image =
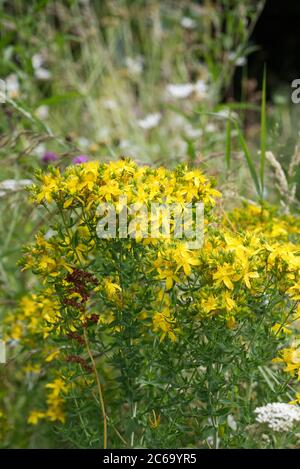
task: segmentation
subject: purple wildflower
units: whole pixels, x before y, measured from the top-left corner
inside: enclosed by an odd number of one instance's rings
[[[89,158],[85,155],[80,155],[73,158],[72,163],[75,164],[81,164],[89,161]]]
[[[43,162],[46,163],[53,162],[58,160],[58,155],[55,153],[51,151],[46,151],[43,156],[42,159]]]

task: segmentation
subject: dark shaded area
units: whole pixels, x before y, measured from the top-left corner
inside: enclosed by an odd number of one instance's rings
[[[248,62],[248,76],[255,79],[260,83],[264,64],[265,62],[267,66],[268,76],[268,89],[270,94],[278,87],[285,84],[289,86],[293,79],[300,78],[300,0],[267,0],[265,8],[257,23],[250,40],[250,42],[261,47],[258,51],[250,55]]]
[[[267,99],[270,104],[275,102],[277,104],[272,108],[274,113],[269,113],[268,127],[269,137],[272,142],[272,150],[287,172],[289,162],[299,138],[300,124],[300,104],[292,104],[291,97],[293,80],[300,79],[300,0],[267,0],[265,7],[255,26],[249,41],[249,46],[257,46],[257,50],[247,56],[247,67],[237,67],[234,75],[233,82],[224,100],[242,102],[256,106],[260,110],[261,102],[261,93],[264,64],[267,68]],[[259,112],[247,110],[243,117],[245,131],[253,138],[253,129],[256,129],[256,136],[259,143],[260,116]],[[289,134],[283,131],[282,115],[287,116],[285,105],[289,106]],[[300,166],[294,180],[300,182]],[[300,184],[298,184],[298,199],[300,195]]]
[[[292,94],[291,84],[293,80],[300,77],[300,0],[267,0],[265,8],[256,25],[250,39],[251,44],[259,46],[258,50],[249,56],[248,60],[247,81],[246,86],[252,86],[258,96],[261,94],[256,91],[261,89],[264,64],[267,66],[267,99],[272,101],[277,90],[280,90],[288,96]],[[299,124],[299,116],[300,105],[291,104],[290,111],[291,132],[289,138],[285,140],[274,150],[282,165],[286,168],[286,163],[294,152],[295,146],[298,140]],[[235,80],[239,79],[239,87],[241,84],[241,77],[239,70],[236,75]],[[300,167],[295,177],[295,181],[300,179]],[[299,194],[300,186],[298,186],[298,198]]]
[[[267,0],[265,7],[257,22],[249,41],[249,45],[257,48],[257,50],[248,56],[246,70],[237,66],[234,76],[232,85],[226,97],[227,98],[239,101],[243,100],[252,101],[252,95],[258,91],[261,87],[264,65],[267,65],[267,99],[271,100],[276,90],[280,88],[290,88],[292,81],[297,78],[300,78],[300,0]],[[242,81],[243,81],[244,91],[242,93]],[[242,78],[247,78],[246,83]]]

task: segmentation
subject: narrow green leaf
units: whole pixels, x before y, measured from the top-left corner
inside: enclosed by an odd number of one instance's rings
[[[230,113],[226,124],[226,150],[225,155],[226,167],[228,171],[230,169],[231,157],[231,118]]]
[[[258,176],[255,167],[252,156],[240,129],[237,122],[236,124],[235,122],[236,129],[238,133],[240,143],[244,153],[250,172],[253,181],[257,191],[257,192],[260,198],[261,196],[261,190]]]
[[[260,182],[262,195],[263,197],[264,185],[265,162],[266,154],[266,140],[267,136],[266,121],[266,67],[264,67],[263,79],[262,88],[261,114],[261,122],[260,155]]]

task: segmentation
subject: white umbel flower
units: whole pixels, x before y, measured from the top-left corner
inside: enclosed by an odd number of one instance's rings
[[[287,431],[291,430],[296,422],[300,422],[300,407],[294,405],[283,403],[277,402],[279,403],[269,403],[265,406],[257,407],[254,412],[257,414],[256,421],[260,423],[266,423],[271,430],[276,431]]]

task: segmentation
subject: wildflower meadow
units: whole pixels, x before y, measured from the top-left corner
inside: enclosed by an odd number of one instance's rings
[[[300,178],[300,146],[295,84],[276,82],[276,74],[268,60],[259,61],[260,44],[255,42],[255,32],[268,8],[268,1],[191,0],[171,1],[16,0],[0,2],[0,375],[0,448],[5,449],[248,449],[298,448],[300,444]]]

